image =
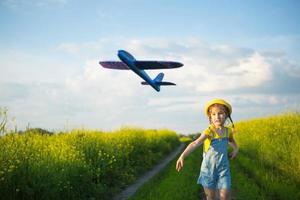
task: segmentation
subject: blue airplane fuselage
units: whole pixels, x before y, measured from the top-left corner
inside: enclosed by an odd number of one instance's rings
[[[145,71],[138,68],[135,63],[136,60],[135,59],[132,55],[127,52],[123,50],[119,50],[118,52],[118,56],[122,62],[123,62],[133,71],[150,85],[157,91],[160,91],[160,86],[155,83],[149,76]]]

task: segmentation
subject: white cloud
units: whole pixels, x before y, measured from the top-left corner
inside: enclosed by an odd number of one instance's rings
[[[233,104],[235,119],[257,116],[272,112],[290,109],[299,109],[299,103],[300,98],[296,90],[282,94],[277,94],[278,88],[297,87],[291,84],[290,79],[297,83],[299,66],[288,60],[283,52],[260,52],[254,49],[236,47],[228,45],[210,45],[196,38],[191,38],[180,41],[175,41],[156,38],[139,40],[120,39],[101,39],[95,42],[77,43],[63,43],[56,48],[60,56],[61,60],[53,55],[32,55],[14,51],[3,51],[0,56],[1,77],[0,88],[4,96],[0,97],[0,104],[8,107],[19,123],[21,122],[25,127],[29,121],[33,125],[48,128],[63,128],[67,120],[70,127],[79,127],[83,125],[93,128],[109,129],[124,125],[134,125],[152,128],[166,127],[182,132],[196,132],[199,128],[199,123],[204,126],[207,122],[202,110],[205,103],[212,98],[222,97]],[[158,93],[150,87],[140,85],[141,79],[131,71],[123,71],[104,69],[98,64],[99,60],[118,60],[117,51],[121,47],[130,52],[138,59],[174,60],[184,63],[184,67],[177,69],[148,71],[152,78],[161,71],[165,73],[165,80],[177,83],[175,87],[165,87]]]
[[[283,112],[300,112],[300,94],[270,94],[272,95],[264,94],[237,94],[235,95],[231,95],[228,97],[231,101],[234,109],[233,112],[233,118],[238,120],[245,119],[260,117],[273,115],[275,114],[279,114]]]
[[[227,45],[211,46],[195,38],[180,42],[156,38],[141,40],[120,39],[118,44],[130,52],[138,59],[152,59],[173,60],[182,62],[186,65],[182,69],[176,70],[169,70],[165,72],[171,79],[175,79],[191,91],[202,92],[209,92],[219,90],[231,90],[250,87],[257,87],[272,79],[272,67],[265,58],[264,55],[254,50],[243,48],[238,48]],[[94,43],[90,42],[81,44],[61,44],[58,49],[77,54],[82,54],[97,55],[101,55],[104,51],[102,58],[108,57],[105,48],[114,42],[110,40],[99,40]],[[115,60],[118,60],[116,54],[117,48],[115,51],[107,50],[113,52]],[[155,73],[149,73],[155,75]]]
[[[35,55],[15,50],[4,50],[0,49],[0,70],[1,68],[0,79],[2,81],[13,81],[21,83],[25,82],[25,83],[37,81],[46,82],[60,82],[64,80],[66,74],[70,74],[77,73],[78,69],[78,65],[72,61],[65,62],[65,60],[59,60],[51,55]]]
[[[265,60],[263,56],[256,52],[254,54],[247,58],[238,61],[238,64],[235,66],[230,66],[229,68],[225,69],[225,72],[227,80],[228,81],[224,80],[225,86],[229,81],[229,85],[228,83],[230,89],[234,89],[237,87],[254,87],[259,86],[268,81],[272,79],[272,73],[270,64]]]
[[[120,98],[128,96],[134,96],[138,85],[136,82],[137,80],[133,78],[131,72],[129,71],[108,70],[103,68],[98,64],[99,60],[88,60],[84,66],[83,74],[79,74],[73,77],[68,77],[66,80],[66,87],[78,95],[95,96],[95,101],[98,97],[102,102],[107,99],[110,99],[108,103],[111,102],[111,95],[114,95],[113,100],[118,101]]]
[[[243,97],[246,93],[244,101],[248,100],[249,105],[253,105],[260,106],[259,102],[265,102],[270,106],[276,106],[278,102],[282,102],[282,99],[277,96],[267,95],[262,97],[247,95],[247,89],[255,89],[259,91],[267,85],[275,81],[274,73],[277,73],[275,62],[278,56],[267,52],[262,53],[248,48],[239,48],[227,45],[212,46],[195,38],[191,38],[181,42],[162,39],[158,38],[138,40],[126,40],[120,39],[117,44],[132,53],[137,59],[152,59],[173,60],[182,62],[186,65],[182,68],[171,70],[162,70],[165,74],[165,80],[176,82],[178,86],[171,88],[164,87],[160,93],[153,98],[154,90],[151,94],[152,88],[144,88],[140,84],[141,79],[131,72],[98,69],[91,63],[95,63],[97,59],[87,65],[84,74],[77,77],[70,84],[86,82],[84,87],[80,90],[88,90],[94,86],[101,85],[101,91],[98,90],[99,98],[105,96],[104,101],[106,106],[116,107],[125,106],[124,112],[129,111],[131,114],[143,112],[146,117],[152,112],[160,112],[160,116],[164,113],[185,112],[188,110],[195,110],[202,109],[201,105],[210,99],[212,92],[214,97],[219,97],[237,90]],[[86,53],[90,51],[94,55],[95,51],[99,51],[98,55],[102,55],[107,56],[105,51],[101,48],[97,49],[88,47],[94,47],[93,43],[81,44],[80,51]],[[107,46],[113,42],[110,40],[102,40],[101,44],[97,41],[97,46]],[[128,105],[117,103],[116,98],[112,100],[106,96],[122,98]],[[111,49],[107,49],[114,54],[114,60],[118,60],[116,53],[116,48],[114,53]],[[114,82],[122,83],[121,89],[119,85],[105,84]],[[158,72],[158,71],[148,72],[153,78]],[[229,99],[234,95],[226,95]],[[149,109],[143,110],[142,105]],[[286,77],[290,75],[285,71]],[[105,80],[103,84],[99,80]],[[284,57],[284,53],[279,55]],[[142,94],[145,98],[140,98]],[[241,93],[242,89],[246,91]]]
[[[179,58],[181,57],[181,61],[186,65],[178,72],[170,72],[178,81],[180,83],[184,85],[187,90],[198,92],[206,92],[241,89],[239,88],[255,87],[259,86],[272,79],[272,70],[270,65],[264,58],[264,57],[257,52],[253,51],[250,53],[248,49],[240,49],[240,51],[234,48],[226,47],[225,51],[223,47],[221,49],[203,45],[199,46],[190,44],[186,52],[180,52],[181,56],[173,52],[174,57]]]

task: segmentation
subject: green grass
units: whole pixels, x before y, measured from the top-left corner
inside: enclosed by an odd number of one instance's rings
[[[130,200],[137,200],[141,199],[146,200],[154,199],[165,200],[183,200],[192,200],[200,198],[201,186],[196,183],[197,179],[199,175],[200,169],[202,149],[198,149],[186,158],[183,169],[178,173],[175,168],[177,156],[173,161],[169,163],[167,167],[154,177],[148,182],[144,184],[142,188],[138,190],[134,197],[130,198]]]
[[[111,199],[111,196],[115,194],[148,170],[166,155],[178,146],[180,142],[176,133],[172,131],[164,130],[150,130],[126,128],[108,133],[84,130],[78,130],[67,133],[56,134],[51,136],[37,133],[15,134],[8,134],[0,138],[0,198],[8,199]]]
[[[140,200],[144,199],[146,200],[157,199],[168,200],[170,199],[179,200],[183,199],[190,200],[200,199],[201,196],[203,196],[202,186],[196,183],[199,174],[202,157],[202,147],[196,150],[186,158],[184,168],[179,173],[175,170],[175,166],[177,158],[170,162],[167,167],[158,174],[148,182],[144,184],[130,200]],[[231,162],[232,184],[233,198],[237,200],[266,200],[268,199],[264,193],[261,189],[251,177],[246,176],[243,170],[239,166],[235,160]]]
[[[264,195],[265,199],[271,199],[269,200],[278,199],[299,199],[299,189],[298,191],[299,186],[294,182],[292,182],[290,178],[276,171],[276,168],[274,169],[269,166],[265,166],[258,161],[254,159],[249,158],[242,152],[240,152],[239,157],[235,164],[245,176],[249,177],[260,189],[260,193]]]
[[[300,199],[300,155],[300,130],[299,126],[300,122],[300,113],[290,113],[276,116],[239,122],[235,125],[238,132],[235,136],[240,149],[237,159],[229,161],[231,165],[232,185],[232,195],[234,200],[279,200]],[[136,200],[147,199],[200,199],[201,186],[197,185],[196,181],[199,174],[201,159],[201,147],[187,157],[183,170],[179,173],[176,172],[175,165],[177,158],[172,161],[166,168],[155,177],[143,186],[132,199]]]
[[[153,165],[176,147],[179,142],[176,133],[166,130],[123,129],[110,134],[89,131],[83,132],[77,131],[66,134],[51,135],[29,134],[19,135],[13,134],[0,137],[0,198],[12,199],[109,199],[141,174],[150,169]],[[300,113],[291,113],[282,115],[244,121],[236,123],[237,133],[235,137],[240,149],[238,156],[235,160],[231,161],[232,183],[232,192],[235,200],[248,200],[257,199],[261,200],[300,199],[300,149]],[[202,147],[198,149],[186,158],[183,169],[179,173],[175,170],[176,158],[163,170],[141,188],[132,199],[136,200],[141,199],[179,200],[200,199],[202,188],[196,182],[199,175],[201,161]],[[189,138],[182,138],[181,142],[190,143]]]
[[[240,155],[237,155],[239,156],[235,159],[236,160],[230,161],[232,181],[232,195],[233,199],[238,200],[268,200],[268,199],[265,193],[253,178],[252,176],[247,173],[248,172],[238,164],[239,158],[240,160]]]
[[[236,124],[237,133],[235,137],[240,147],[240,152],[237,164],[249,178],[250,176],[260,188],[268,199],[300,199],[300,155],[300,131],[299,127],[300,121],[300,113],[288,113],[285,114],[240,122]]]
[[[273,116],[265,118],[243,121],[236,124],[237,133],[235,137],[241,148],[247,155],[260,161],[264,165],[274,166],[288,177],[292,178],[296,181],[300,182],[300,158],[299,154],[300,144],[300,131],[299,127],[300,121],[300,113],[289,113],[287,114]]]

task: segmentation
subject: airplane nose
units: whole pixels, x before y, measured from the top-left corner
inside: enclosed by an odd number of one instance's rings
[[[180,63],[180,67],[181,67],[185,64]]]
[[[177,67],[182,67],[184,65],[182,63],[176,62],[175,65]]]

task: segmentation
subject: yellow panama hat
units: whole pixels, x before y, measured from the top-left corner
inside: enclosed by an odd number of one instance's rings
[[[219,104],[223,105],[228,108],[229,112],[229,114],[230,116],[232,112],[232,108],[230,104],[224,100],[222,99],[214,99],[210,101],[209,101],[206,105],[204,110],[206,115],[207,115],[208,118],[209,116],[209,107],[213,105],[214,104]]]

